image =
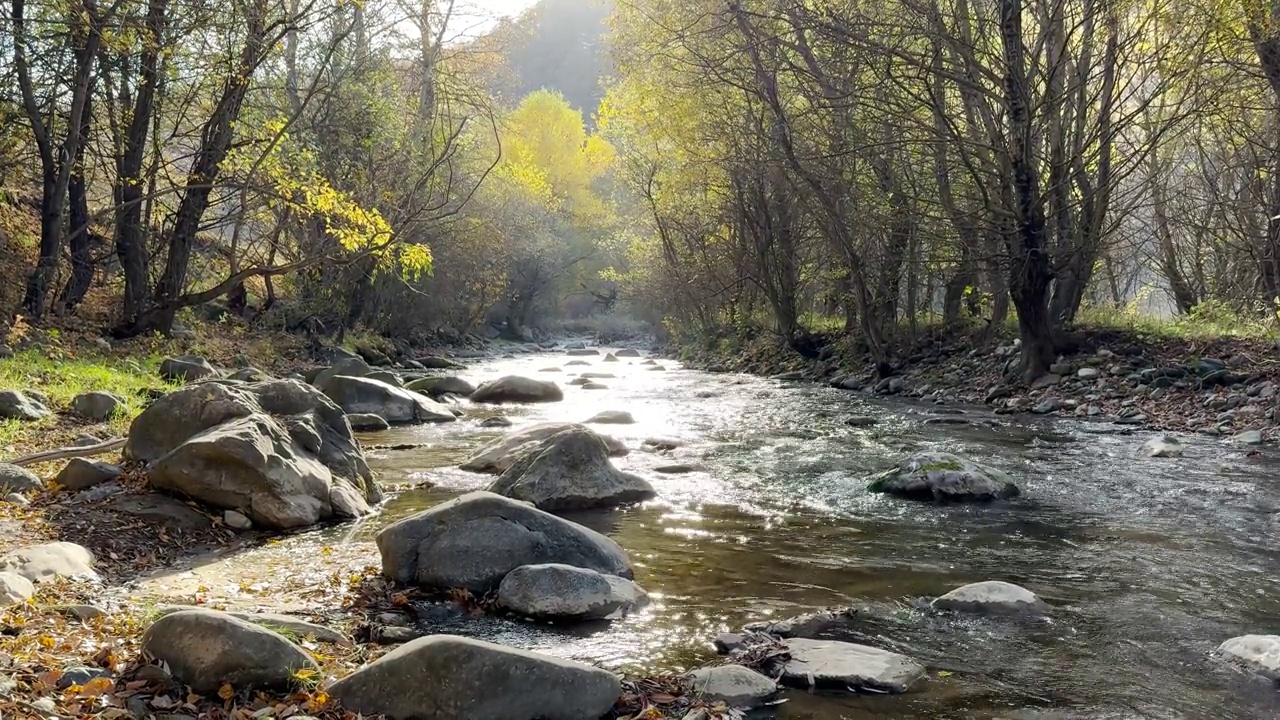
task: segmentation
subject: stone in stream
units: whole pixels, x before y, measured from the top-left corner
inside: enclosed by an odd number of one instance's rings
[[[55,482],[63,488],[69,491],[80,491],[116,479],[121,473],[121,467],[102,461],[95,461],[84,458],[71,458],[57,476]]]
[[[1140,447],[1140,452],[1143,456],[1153,458],[1173,458],[1181,456],[1183,449],[1181,442],[1175,437],[1171,435],[1164,435],[1149,440]]]
[[[230,683],[233,688],[258,687],[289,688],[294,682],[295,673],[302,670],[319,671],[316,662],[300,648],[278,633],[225,613],[201,609],[177,611],[160,617],[143,634],[141,649],[150,656],[165,663],[174,679],[191,687],[194,692],[206,694],[217,692],[223,683]]]
[[[928,500],[952,502],[975,501],[986,501],[1011,498],[1019,495],[1019,490],[1008,475],[999,470],[953,454],[935,451],[928,451],[914,454],[902,459],[896,467],[872,477],[868,486],[869,491],[889,494],[914,500]]]
[[[82,546],[71,542],[59,541],[18,549],[0,559],[0,572],[13,572],[33,582],[52,582],[60,579],[81,578],[96,578],[93,553]]]
[[[778,687],[774,680],[746,667],[732,664],[696,669],[688,675],[692,695],[709,703],[722,702],[731,707],[748,709],[760,706],[777,693]]]
[[[686,474],[699,471],[697,467],[693,465],[681,463],[676,463],[672,464],[662,465],[653,468],[654,472],[662,474]]]
[[[38,420],[51,414],[46,404],[31,396],[27,392],[16,390],[0,390],[0,419],[13,419],[25,421],[31,421]]]
[[[203,357],[188,355],[167,358],[160,364],[159,373],[162,378],[171,382],[191,382],[215,375],[217,372],[209,362]]]
[[[113,416],[124,404],[123,398],[112,393],[99,391],[77,394],[72,400],[70,406],[71,413],[78,417],[94,422],[98,422],[106,420]]]
[[[568,381],[568,384],[572,386],[583,386],[591,384],[593,382],[591,380],[584,377],[578,377]]]
[[[632,414],[628,411],[612,410],[601,412],[585,421],[586,424],[633,424],[636,422]]]
[[[590,381],[585,383],[580,386],[583,390],[603,390],[608,389],[608,386],[602,383],[594,382],[595,381]]]
[[[616,379],[615,375],[611,373],[593,372],[584,372],[579,377],[592,380],[601,379]]]
[[[465,588],[483,593],[497,587],[503,578],[516,566],[561,563],[628,578],[633,576],[627,555],[613,540],[585,527],[537,509],[528,504],[488,492],[472,492],[396,522],[381,530],[376,537],[384,575],[399,583],[441,588]]]
[[[906,656],[869,646],[836,641],[793,638],[785,643],[792,658],[783,665],[781,683],[796,687],[834,688],[896,693],[904,693],[915,683],[925,677],[925,669],[917,662]]]
[[[590,348],[582,348],[578,349],[570,349],[565,353],[569,356],[598,356],[599,354],[598,350]]]
[[[0,491],[7,492],[22,492],[43,489],[44,485],[40,478],[30,471],[22,467],[6,463],[0,463]]]
[[[482,448],[460,466],[462,470],[500,475],[508,469],[535,444],[558,433],[575,428],[586,429],[584,425],[573,423],[554,422],[536,424],[519,429],[496,441]],[[597,433],[598,437],[603,441],[611,458],[628,455],[628,449],[617,439]]]
[[[558,373],[563,371],[560,367],[545,367],[539,369],[538,372],[547,373]]]
[[[577,426],[555,434],[528,449],[487,489],[491,492],[529,502],[539,509],[556,512],[609,508],[651,499],[657,494],[647,481],[633,474],[621,472],[611,464],[605,443],[592,431]]]
[[[1227,640],[1218,647],[1218,652],[1229,660],[1244,666],[1270,679],[1280,681],[1280,635],[1255,635],[1251,634],[1235,637]]]
[[[588,366],[592,363],[582,360],[574,360],[566,363],[565,364],[566,367],[573,366]]]
[[[606,715],[621,693],[620,679],[612,673],[581,663],[472,639],[448,635],[434,635],[410,641],[335,683],[327,690],[344,708],[368,715],[382,715],[391,720],[532,720],[593,720]]]
[[[423,368],[430,369],[460,369],[466,366],[446,358],[435,356],[426,356],[415,359]]]
[[[379,381],[398,388],[403,388],[404,384],[400,376],[389,370],[374,370],[365,376],[367,379]]]
[[[931,604],[935,609],[978,614],[1005,615],[1042,615],[1047,608],[1044,602],[1030,590],[1014,584],[1002,581],[983,581],[968,584],[955,589],[935,599]]]
[[[875,425],[879,422],[877,418],[870,416],[850,416],[844,420],[845,424],[854,427],[867,427]]]
[[[448,408],[419,393],[392,385],[369,377],[358,377],[335,375],[317,386],[346,413],[370,413],[379,415],[392,424],[452,422],[457,419]]]
[[[492,417],[486,418],[480,423],[481,427],[489,428],[504,427],[509,427],[513,425],[511,419],[501,416]]]
[[[389,429],[390,425],[385,418],[377,414],[371,413],[348,413],[347,419],[353,431],[367,432],[384,431]]]
[[[556,402],[563,400],[563,392],[554,382],[537,380],[520,376],[510,375],[481,384],[469,397],[473,402],[490,404]]]
[[[618,358],[612,353],[607,353],[602,360],[602,362],[619,362]]]
[[[453,394],[466,397],[475,392],[476,388],[473,384],[459,377],[452,376],[432,377],[419,378],[410,382],[406,385],[407,389],[417,392],[424,393],[434,398],[448,394]]]
[[[633,348],[624,348],[615,352],[616,357],[621,358],[636,358],[641,357],[641,353],[637,350]]]
[[[1231,437],[1231,441],[1237,444],[1252,445],[1260,445],[1265,441],[1261,431],[1257,430],[1247,430],[1238,433]]]
[[[848,607],[807,613],[782,620],[753,622],[744,625],[743,631],[747,633],[764,633],[785,639],[790,638],[820,639],[830,634],[839,634],[849,629],[859,618],[859,612],[856,608]]]
[[[500,606],[524,616],[541,619],[591,620],[608,618],[648,604],[648,595],[630,579],[602,574],[594,570],[556,563],[516,567],[504,577],[498,588],[498,602]]]
[[[350,357],[338,360],[334,365],[320,370],[310,380],[311,384],[323,390],[333,377],[339,376],[354,377],[363,377],[374,371],[361,357]]]

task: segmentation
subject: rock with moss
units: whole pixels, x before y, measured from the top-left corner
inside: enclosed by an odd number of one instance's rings
[[[914,500],[950,502],[986,501],[1013,498],[1020,494],[1019,489],[1008,475],[1000,470],[950,453],[932,451],[913,454],[903,459],[893,468],[871,478],[867,488],[872,492],[888,494]]]

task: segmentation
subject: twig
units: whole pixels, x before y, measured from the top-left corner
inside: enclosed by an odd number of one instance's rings
[[[126,441],[122,436],[93,445],[83,446],[72,446],[54,449],[23,456],[7,461],[10,465],[23,466],[63,459],[92,456],[109,452],[122,448]]]

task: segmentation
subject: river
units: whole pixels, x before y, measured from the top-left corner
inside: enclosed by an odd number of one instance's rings
[[[331,563],[317,562],[304,571],[293,558],[322,551],[351,566],[378,562],[372,536],[386,523],[490,483],[493,478],[459,471],[458,462],[504,431],[480,427],[475,418],[502,413],[519,425],[545,421],[582,421],[602,410],[629,410],[637,424],[594,426],[633,448],[615,464],[652,480],[659,498],[640,507],[573,518],[613,537],[631,556],[638,581],[654,598],[647,610],[610,625],[566,630],[499,619],[472,620],[448,630],[634,672],[653,673],[691,669],[714,658],[709,639],[752,620],[784,617],[835,605],[861,608],[856,636],[865,642],[913,656],[929,668],[931,677],[904,696],[848,696],[792,692],[765,716],[782,719],[1147,717],[1154,718],[1280,718],[1280,696],[1271,684],[1226,666],[1208,653],[1225,639],[1239,634],[1275,632],[1280,616],[1280,482],[1273,457],[1254,457],[1211,438],[1186,437],[1182,459],[1139,459],[1135,451],[1149,435],[1100,423],[999,418],[969,408],[968,424],[942,424],[929,418],[956,418],[957,409],[879,401],[828,387],[687,370],[668,360],[658,372],[631,358],[616,362],[544,353],[482,362],[459,374],[475,382],[512,373],[557,380],[566,391],[563,403],[469,409],[464,422],[399,428],[361,438],[367,443],[427,443],[414,451],[371,451],[370,464],[390,483],[412,483],[371,520],[294,537],[238,557],[232,566],[169,580],[170,595],[215,575],[244,592],[269,591],[268,573],[331,572]],[[931,448],[964,454],[1007,470],[1019,480],[1022,498],[992,505],[936,506],[869,494],[862,479],[908,451]],[[969,581],[1002,579],[1029,587],[1052,605],[1047,621],[941,616],[921,609],[923,601]],[[605,390],[583,390],[566,382],[581,371],[613,373]],[[643,439],[675,439],[680,446],[667,454],[640,450]],[[697,472],[664,476],[653,468],[678,462],[695,465]],[[850,415],[874,415],[877,425],[854,428],[843,422]],[[251,590],[253,567],[265,579]]]

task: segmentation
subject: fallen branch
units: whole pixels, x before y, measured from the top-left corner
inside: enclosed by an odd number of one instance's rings
[[[86,457],[110,452],[122,448],[126,442],[125,438],[116,438],[93,445],[63,447],[23,456],[7,461],[9,465],[24,466],[45,462],[78,457]]]

